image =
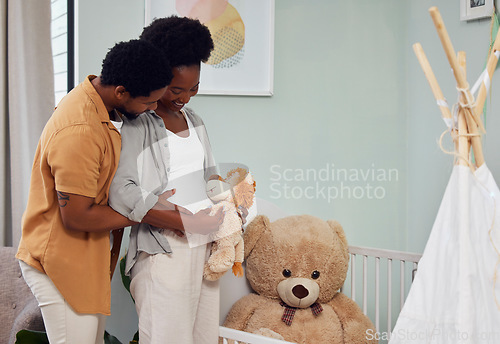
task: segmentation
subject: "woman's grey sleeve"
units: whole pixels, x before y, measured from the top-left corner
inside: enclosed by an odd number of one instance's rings
[[[109,198],[109,204],[114,210],[133,221],[141,222],[146,213],[158,202],[158,196],[144,189],[141,185],[139,174],[139,169],[142,168],[141,163],[141,159],[145,150],[144,146],[145,130],[142,130],[141,123],[137,119],[136,122],[124,122],[121,132],[122,138],[122,145],[118,168],[111,184]]]

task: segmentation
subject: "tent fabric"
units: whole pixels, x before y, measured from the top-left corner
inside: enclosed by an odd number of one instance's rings
[[[410,291],[390,338],[389,344],[418,343],[500,343],[500,282],[495,280],[497,273],[500,281],[499,264],[500,234],[500,191],[488,167],[484,164],[473,173],[469,167],[458,165],[454,167],[439,210]]]

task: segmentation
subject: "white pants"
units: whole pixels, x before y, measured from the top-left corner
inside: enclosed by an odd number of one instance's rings
[[[143,252],[132,269],[130,290],[134,299],[139,319],[139,339],[141,344],[218,344],[219,312],[219,281],[207,281],[203,279],[203,268],[208,255],[210,245],[204,245],[190,248],[185,237],[181,238],[171,232],[166,232],[173,254],[163,254],[149,255]]]
[[[47,275],[21,261],[20,265],[24,279],[30,288],[36,299],[41,310],[48,338],[51,344],[103,344],[106,319],[106,316],[101,314],[79,314],[75,312],[65,300]]]

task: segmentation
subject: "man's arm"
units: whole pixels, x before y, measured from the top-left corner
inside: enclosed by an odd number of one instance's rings
[[[104,205],[98,205],[94,203],[94,198],[57,191],[62,220],[65,227],[70,230],[90,232],[103,232],[121,228],[136,224],[136,222],[132,221],[113,210],[111,207]],[[223,218],[222,209],[212,216],[208,215],[211,210],[207,209],[196,214],[189,214],[173,209],[167,205],[158,202],[147,214],[142,221],[157,227],[206,234],[215,231],[222,222]]]
[[[104,232],[129,226],[136,224],[136,223],[121,215],[115,211],[110,207],[106,205],[98,205],[94,203],[94,198],[68,193],[57,191],[58,198],[61,215],[64,226],[69,230],[91,232]]]
[[[166,199],[172,195],[174,191],[170,190],[160,195],[157,203],[146,213],[141,222],[147,223],[156,227],[178,231],[185,231],[193,233],[206,234],[217,231],[224,218],[222,211],[222,208],[213,215],[209,215],[211,210],[208,208],[193,214],[186,209],[169,202]]]

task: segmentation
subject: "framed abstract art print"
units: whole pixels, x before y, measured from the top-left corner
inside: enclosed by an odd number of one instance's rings
[[[273,92],[274,36],[274,0],[145,0],[145,26],[156,18],[165,17],[175,15],[198,19],[210,29],[215,47],[208,61],[202,64],[199,94],[220,95],[272,96]]]

